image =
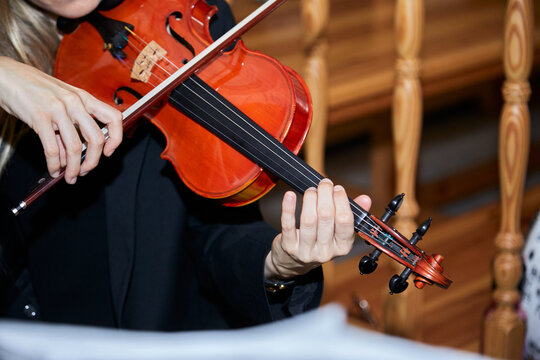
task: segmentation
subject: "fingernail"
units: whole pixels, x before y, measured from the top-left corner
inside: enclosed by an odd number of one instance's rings
[[[285,197],[286,201],[290,202],[294,201],[294,195],[292,193],[288,192],[285,195]]]
[[[68,183],[72,185],[76,183],[77,179],[76,177],[73,178],[68,181]]]
[[[330,179],[326,178],[325,178],[321,180],[321,184],[322,182],[331,183],[332,185],[332,181]]]
[[[339,185],[335,185],[334,187],[334,191],[342,191],[344,190],[343,186]]]
[[[316,191],[316,188],[314,187],[310,187],[305,191]]]
[[[51,175],[53,178],[57,178],[60,174],[60,172],[58,171],[56,171],[51,174]]]
[[[88,174],[88,171],[84,171],[86,172],[82,172],[78,175],[83,176],[84,176]]]

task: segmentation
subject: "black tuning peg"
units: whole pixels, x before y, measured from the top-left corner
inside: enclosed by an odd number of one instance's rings
[[[359,263],[359,269],[361,274],[368,274],[372,273],[376,269],[378,265],[376,261],[377,261],[378,256],[382,253],[378,250],[374,250],[370,255],[371,256],[363,256]],[[372,258],[373,255],[377,256],[375,257],[377,258]]]
[[[404,276],[403,278],[403,272],[400,276],[396,275],[393,275],[389,282],[390,294],[399,293],[403,292],[408,286],[407,278],[410,274],[410,269],[408,268],[403,271],[409,270],[409,273]]]
[[[410,244],[414,245],[420,240],[421,240],[431,225],[432,219],[430,216],[429,218],[422,223],[416,230],[410,240]]]
[[[398,210],[402,204],[405,195],[406,194],[402,193],[393,198],[388,204],[386,210],[385,208],[385,213],[381,218],[382,221],[386,223]]]
[[[382,252],[376,248],[369,256],[363,256],[359,263],[359,270],[361,274],[369,274],[373,272],[378,267],[377,261]],[[388,204],[384,214],[381,218],[381,222],[387,223],[390,218],[395,215],[402,203],[404,197],[404,193],[401,193],[393,198]]]
[[[399,293],[403,292],[408,286],[407,280],[412,271],[410,268],[405,268],[399,276],[397,275],[393,275],[389,282],[390,294]],[[430,217],[421,224],[416,230],[410,240],[410,244],[414,245],[425,235],[431,224],[432,218]]]

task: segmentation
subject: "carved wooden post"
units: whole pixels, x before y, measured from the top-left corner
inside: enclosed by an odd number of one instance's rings
[[[307,163],[320,172],[324,173],[325,148],[328,105],[327,78],[328,80],[327,59],[327,31],[329,12],[329,0],[302,0],[301,4],[302,18],[304,33],[304,45],[305,65],[303,77],[310,91],[312,99],[313,118],[309,134],[304,145],[304,151]],[[323,303],[331,300],[334,284],[335,265],[332,261],[323,265],[325,280]]]
[[[397,52],[396,74],[393,98],[392,120],[396,174],[396,181],[397,193],[405,192],[405,200],[395,218],[397,227],[403,234],[407,236],[417,229],[415,221],[419,211],[415,195],[417,163],[422,121],[422,96],[419,78],[420,62],[418,57],[422,39],[424,16],[424,5],[423,0],[397,0],[395,12],[395,32]],[[411,283],[409,289],[403,293],[387,298],[384,315],[385,331],[389,333],[419,339],[420,335],[419,330],[421,294]],[[403,269],[398,265],[395,270],[399,274]]]
[[[310,131],[306,141],[305,148],[306,162],[320,172],[324,174],[324,157],[328,106],[327,77],[328,79],[327,66],[327,30],[329,11],[329,0],[302,0],[302,18],[304,30],[304,49],[306,65],[304,71],[303,77],[307,84],[311,94],[313,106],[313,119]]]
[[[515,306],[519,298],[517,287],[522,271],[521,251],[524,242],[520,227],[521,209],[528,154],[530,129],[530,120],[527,104],[530,94],[530,87],[528,81],[532,63],[533,39],[533,21],[532,2],[528,0],[509,0],[507,6],[504,35],[504,67],[506,80],[503,86],[504,105],[501,116],[499,132],[499,165],[501,196],[501,226],[495,241],[497,252],[493,266],[495,286],[493,297],[496,308],[485,318],[484,352],[491,356],[521,360],[524,337],[525,325],[515,310]]]

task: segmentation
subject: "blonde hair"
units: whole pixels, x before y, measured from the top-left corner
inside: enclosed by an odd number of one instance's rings
[[[55,30],[53,18],[43,11],[24,0],[1,0],[0,5],[0,55],[9,57],[33,66],[51,75],[55,56],[59,40],[59,36]],[[18,120],[0,108],[0,175],[8,161],[18,140],[27,129],[23,122]]]

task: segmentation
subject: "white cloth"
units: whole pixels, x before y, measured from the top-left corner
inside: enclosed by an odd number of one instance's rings
[[[526,268],[524,276],[525,280],[523,288],[522,304],[522,308],[527,317],[527,328],[525,344],[524,358],[540,359],[540,213],[538,213],[535,221],[528,235],[526,244],[523,251],[524,264]]]
[[[312,360],[323,359],[337,360],[342,359],[423,359],[436,360],[481,359],[480,355],[462,352],[451,349],[430,346],[353,327],[347,324],[345,311],[340,306],[330,305],[314,311],[289,319],[266,325],[239,330],[166,333],[131,331],[67,325],[22,322],[0,321],[0,359],[9,360],[38,359],[78,359],[107,360],[128,359],[132,360],[145,359],[266,359],[308,359]]]

